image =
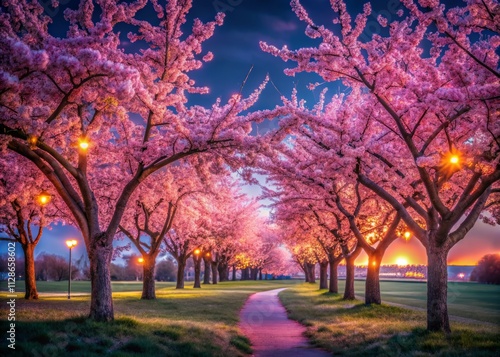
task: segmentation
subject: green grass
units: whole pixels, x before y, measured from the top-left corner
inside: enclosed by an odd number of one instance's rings
[[[335,353],[344,355],[429,356],[496,355],[500,348],[498,327],[452,323],[453,332],[449,339],[440,334],[430,334],[425,331],[425,313],[390,306],[364,306],[361,301],[343,302],[340,296],[318,291],[318,285],[303,284],[299,281],[230,282],[213,285],[203,285],[202,289],[191,289],[192,282],[187,282],[185,290],[174,290],[174,283],[157,283],[157,301],[140,301],[142,282],[112,282],[116,320],[109,324],[97,323],[86,319],[89,309],[89,296],[74,296],[69,302],[65,297],[67,281],[57,282],[37,282],[39,291],[52,294],[42,296],[39,301],[25,301],[22,297],[22,282],[17,283],[18,297],[16,304],[16,351],[8,350],[6,340],[0,345],[0,355],[17,356],[153,356],[157,355],[180,356],[243,356],[252,352],[248,339],[240,334],[237,325],[240,308],[251,293],[289,286],[294,288],[279,294],[293,318],[308,326],[308,334],[314,343]],[[449,283],[449,308],[451,314],[491,322],[498,323],[500,286],[463,283]],[[383,281],[381,285],[383,300],[425,308],[426,283]],[[87,293],[91,290],[89,282],[72,282],[72,293]],[[359,296],[364,290],[364,281],[356,281],[355,287]],[[0,331],[7,331],[7,318],[1,318]],[[6,306],[2,303],[0,313],[6,317]],[[343,290],[344,282],[340,280],[339,287]],[[0,292],[0,299],[7,295]]]
[[[500,323],[500,285],[490,285],[461,282],[448,282],[448,303],[449,313],[452,315],[484,321],[492,323]],[[383,302],[389,302],[422,308],[426,309],[427,289],[427,285],[425,282],[405,281],[381,281],[381,292]],[[358,295],[364,298],[364,287],[365,281],[355,281],[355,289]],[[344,289],[344,281],[340,281],[339,289]]]
[[[457,282],[449,282],[448,287],[448,293],[449,313],[456,316],[494,323],[500,322],[500,286]],[[426,283],[415,281],[381,281],[382,300],[384,301],[422,308],[426,309]],[[39,293],[54,293],[65,294],[67,290],[67,281],[55,282],[49,282],[39,281],[37,285]],[[112,282],[113,292],[130,292],[142,290],[142,282]],[[72,293],[90,293],[90,283],[86,281],[74,281],[71,288]],[[355,288],[357,295],[364,298],[364,280],[355,280]],[[157,290],[174,287],[176,283],[168,282],[156,282]],[[6,282],[2,281],[0,285],[0,298],[6,289]],[[16,287],[19,293],[24,290],[24,282],[18,282]],[[339,291],[343,291],[345,280],[339,280]],[[186,282],[186,287],[192,283]]]
[[[134,284],[113,284],[114,295],[115,321],[107,324],[90,321],[84,317],[88,314],[90,302],[88,296],[75,296],[69,301],[63,296],[43,297],[37,301],[25,301],[20,293],[16,302],[16,351],[8,350],[5,340],[0,345],[0,355],[17,356],[157,356],[243,356],[251,352],[250,341],[240,334],[237,326],[239,311],[250,293],[295,285],[297,281],[269,281],[265,282],[247,281],[222,283],[215,285],[203,285],[202,289],[194,289],[189,286],[183,290],[177,290],[168,282],[165,287],[157,287],[157,299],[153,301],[140,300],[140,283],[135,285],[135,292],[128,291]],[[39,284],[40,291],[46,291],[65,292],[57,283]],[[7,331],[7,321],[3,317],[0,323],[1,331]]]
[[[307,334],[315,345],[326,349],[336,355],[357,356],[496,356],[500,350],[500,330],[489,325],[452,323],[452,333],[449,337],[441,333],[428,333],[425,329],[425,313],[388,305],[374,306],[366,306],[360,301],[343,301],[340,294],[332,294],[318,290],[317,285],[303,284],[279,293],[280,298],[289,312],[289,317],[307,326]],[[416,285],[408,283],[408,289]]]

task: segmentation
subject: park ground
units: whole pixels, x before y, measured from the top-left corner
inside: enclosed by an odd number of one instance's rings
[[[141,355],[196,356],[245,356],[251,353],[250,343],[238,328],[239,312],[248,296],[255,292],[290,287],[279,295],[290,316],[307,327],[307,334],[313,344],[337,355],[359,356],[497,356],[500,352],[500,287],[467,283],[449,283],[449,313],[460,318],[451,321],[453,331],[450,336],[425,331],[425,313],[417,309],[425,306],[425,283],[411,282],[381,282],[383,301],[404,304],[415,308],[406,308],[384,304],[380,306],[366,306],[360,301],[343,301],[340,295],[318,290],[318,284],[306,284],[299,281],[239,281],[222,283],[215,285],[203,285],[202,289],[175,290],[173,283],[157,283],[157,299],[153,301],[140,300],[141,282],[113,282],[116,321],[107,324],[90,321],[85,318],[89,308],[89,295],[81,295],[89,291],[89,282],[74,282],[72,286],[73,298],[68,301],[66,296],[67,282],[39,282],[41,297],[39,301],[24,301],[20,292],[16,301],[16,351],[8,350],[6,340],[2,338],[0,356],[137,356]],[[1,304],[1,331],[7,331],[6,304]],[[356,281],[356,291],[362,296],[363,281]],[[5,293],[0,293],[4,302]],[[339,288],[343,289],[341,280]]]

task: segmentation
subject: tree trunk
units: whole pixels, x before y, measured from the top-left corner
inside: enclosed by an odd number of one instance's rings
[[[141,299],[145,299],[148,300],[152,299],[156,299],[155,290],[155,263],[156,265],[155,257],[147,256],[142,258],[144,259],[143,263],[143,287]]]
[[[248,280],[249,278],[249,273],[248,268],[242,268],[241,271],[241,278],[242,282],[244,280]]]
[[[29,300],[32,299],[38,299],[38,296],[36,282],[35,263],[34,254],[35,244],[22,244],[22,248],[24,253],[25,261],[25,299]]]
[[[365,285],[365,304],[381,304],[380,284],[379,277],[381,257],[377,254],[368,254],[369,259],[368,262],[367,273]]]
[[[227,263],[219,263],[218,267],[219,277],[220,282],[228,281],[228,267]]]
[[[211,262],[212,276],[212,282],[213,284],[217,284],[218,268],[218,263],[216,262]]]
[[[306,263],[306,264],[308,267],[308,271],[309,277],[308,282],[311,283],[316,283],[315,270],[316,264],[314,263]]]
[[[236,281],[236,267],[234,264],[232,267],[232,281]]]
[[[184,272],[186,264],[186,259],[184,258],[180,258],[178,259],[177,260],[178,265],[177,274],[176,285],[176,289],[184,289]]]
[[[320,262],[320,280],[319,289],[328,289],[328,279],[327,275],[328,267],[328,261],[325,260],[325,261]]]
[[[194,283],[193,288],[201,288],[200,278],[201,270],[201,262],[202,258],[200,257],[193,256],[194,266]]]
[[[251,268],[251,279],[253,280],[257,280],[258,276],[258,268]]]
[[[308,263],[304,263],[301,267],[304,272],[305,276],[305,281],[306,283],[310,282],[309,279],[310,275],[309,272],[309,268],[307,264]]]
[[[91,286],[91,295],[90,318],[96,321],[112,321],[114,317],[111,282],[110,275],[110,266],[113,249],[111,244],[102,243],[107,238],[103,237],[92,237],[92,244],[89,251]]]
[[[447,260],[448,250],[443,247],[434,247],[431,239],[427,250],[428,262],[427,285],[427,329],[430,331],[443,331],[447,333],[451,332],[449,321],[447,306]]]
[[[360,254],[362,249],[358,244],[352,252],[348,252],[348,248],[345,246],[342,247],[343,254],[346,264],[346,278],[345,289],[343,299],[346,300],[354,300],[355,298],[354,282],[355,272],[355,268],[354,264],[355,260]]]
[[[204,275],[203,284],[210,284],[210,277],[211,265],[211,261],[208,259],[204,258]]]
[[[259,280],[263,280],[262,268],[260,268],[259,271]]]
[[[340,259],[334,259],[329,262],[330,272],[329,292],[337,294],[338,292],[338,266],[340,262]]]

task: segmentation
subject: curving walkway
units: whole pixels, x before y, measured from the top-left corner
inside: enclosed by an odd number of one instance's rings
[[[250,339],[254,352],[254,356],[263,357],[269,356],[270,357],[322,357],[331,356],[326,352],[313,348],[308,344],[308,340],[303,335],[306,328],[298,323],[289,319],[285,309],[279,300],[278,293],[286,289],[284,288],[256,293],[250,296],[240,313],[240,322],[239,326],[245,335]]]

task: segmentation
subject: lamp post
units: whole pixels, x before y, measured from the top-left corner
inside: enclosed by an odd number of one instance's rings
[[[144,259],[143,257],[139,257],[137,260],[137,262],[141,265],[145,264],[144,263]],[[140,271],[140,269],[136,271],[137,275],[136,277],[136,281],[139,281]],[[145,279],[144,278],[144,274],[142,274],[141,280]],[[144,266],[142,267],[143,271],[144,271]]]
[[[72,248],[77,245],[77,241],[75,240],[67,240],[66,243],[69,248],[69,266],[68,271],[69,269],[68,284],[68,299],[70,299],[71,287],[71,256]]]
[[[194,277],[194,284],[193,288],[201,288],[200,282],[201,264],[201,255],[200,257],[201,250],[199,249],[195,249],[193,253],[194,253],[194,258],[193,256],[194,262],[194,268],[195,272]]]

